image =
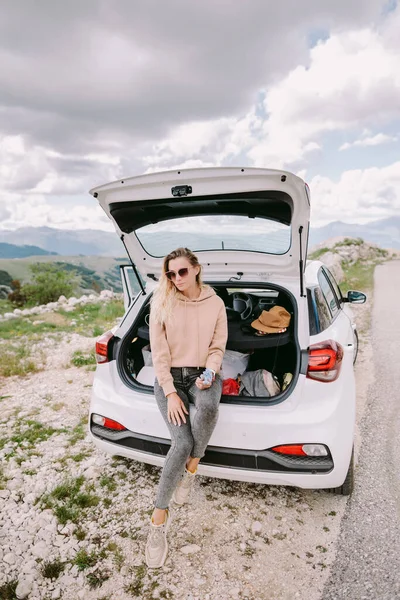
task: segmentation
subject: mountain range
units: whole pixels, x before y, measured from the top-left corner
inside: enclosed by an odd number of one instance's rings
[[[110,257],[125,256],[124,246],[115,233],[89,229],[83,230],[64,230],[46,227],[25,227],[15,230],[6,230],[0,231],[0,249],[6,245],[13,245],[19,248],[6,247],[7,258],[17,258],[23,256],[35,255],[51,253],[66,256],[106,256]],[[349,224],[337,221],[320,228],[311,227],[310,231],[309,248],[319,245],[330,238],[342,236],[346,237],[361,238],[367,242],[376,244],[383,248],[400,249],[400,217],[392,217],[362,225],[356,224]],[[192,247],[196,245],[198,234],[191,237]],[[27,246],[37,247],[28,250]],[[202,238],[205,234],[200,234]]]

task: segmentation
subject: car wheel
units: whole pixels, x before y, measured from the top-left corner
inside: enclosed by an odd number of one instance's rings
[[[353,366],[355,363],[357,358],[359,346],[359,341],[358,334],[357,330],[354,330],[354,347],[353,362]]]
[[[353,491],[354,487],[354,445],[352,451],[351,458],[347,474],[345,479],[342,485],[336,488],[330,488],[328,491],[331,493],[342,495],[351,495]]]

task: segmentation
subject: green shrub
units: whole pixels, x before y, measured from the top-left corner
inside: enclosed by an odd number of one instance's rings
[[[45,304],[49,302],[57,301],[60,295],[71,296],[76,285],[75,274],[73,271],[69,273],[63,269],[51,263],[38,263],[30,265],[33,282],[28,284],[25,284],[22,289],[30,303],[35,304]]]
[[[13,280],[11,276],[8,272],[4,270],[0,270],[0,285],[11,286],[12,280]]]
[[[32,281],[23,285],[17,280],[12,281],[11,284],[13,291],[8,297],[9,301],[15,306],[48,304],[46,303],[57,301],[62,294],[67,297],[72,295],[74,289],[77,285],[76,275],[75,271],[68,271],[58,265],[50,263],[37,263],[30,266]]]
[[[11,283],[12,292],[8,295],[8,299],[14,306],[19,307],[25,305],[27,301],[27,297],[21,286],[21,282],[18,280],[12,280]]]

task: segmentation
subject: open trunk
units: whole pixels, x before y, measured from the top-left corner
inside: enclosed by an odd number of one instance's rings
[[[276,403],[286,398],[295,387],[300,369],[300,350],[297,337],[297,323],[298,315],[296,302],[292,294],[282,287],[275,285],[228,283],[211,283],[217,294],[224,300],[228,317],[228,335],[227,350],[222,367],[221,375],[223,379],[235,379],[237,375],[262,369],[271,374],[278,387],[272,392],[274,385],[270,386],[270,393],[254,395],[245,390],[243,394],[223,395],[220,402],[243,403]],[[152,392],[155,374],[151,359],[151,349],[149,345],[149,328],[150,296],[121,343],[118,361],[125,380],[129,381],[133,387]],[[285,332],[260,336],[255,336],[255,330],[250,327],[250,323],[260,315],[263,310],[269,310],[275,305],[284,307],[291,315],[290,325]],[[293,376],[288,386],[284,387],[284,376],[287,372]],[[264,371],[263,377],[271,379]]]

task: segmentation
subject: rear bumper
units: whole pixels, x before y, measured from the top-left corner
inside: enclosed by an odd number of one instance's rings
[[[337,482],[338,477],[331,457],[299,459],[292,457],[277,456],[269,450],[256,452],[208,446],[205,454],[198,466],[199,475],[231,480],[278,485],[286,485],[311,489],[320,489],[340,486],[342,481]],[[170,447],[169,440],[136,434],[132,432],[105,432],[106,436],[114,437],[114,440],[106,439],[101,431],[101,427],[95,425],[90,428],[90,435],[95,445],[101,450],[114,455],[118,455],[142,462],[162,467],[167,453]],[[338,479],[343,479],[340,473]]]

